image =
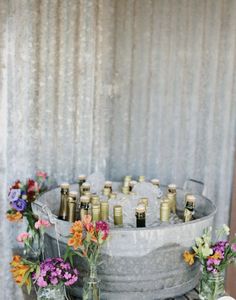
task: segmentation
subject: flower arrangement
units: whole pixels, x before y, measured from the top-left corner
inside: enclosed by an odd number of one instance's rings
[[[99,281],[97,277],[97,267],[101,248],[107,240],[109,235],[109,225],[103,221],[91,222],[91,216],[87,214],[82,221],[76,221],[70,229],[70,237],[68,241],[68,245],[65,257],[66,258],[68,257],[72,264],[72,257],[75,255],[82,257],[87,261],[89,268],[89,276],[85,282],[83,288],[83,300],[90,300],[88,299],[99,300],[100,298]]]
[[[57,257],[58,258],[48,258],[41,262],[37,271],[33,273],[32,277],[38,287],[42,287],[43,288],[51,285],[54,286],[61,285],[70,286],[74,284],[78,279],[79,274],[77,269],[72,267],[70,263],[66,262],[61,258]]]
[[[13,275],[15,282],[21,287],[25,285],[27,289],[28,293],[30,293],[33,283],[39,289],[48,287],[49,289],[52,287],[57,287],[70,286],[74,284],[78,279],[79,274],[77,269],[71,267],[70,263],[66,262],[61,258],[48,258],[41,262],[33,262],[25,259],[20,256],[13,256],[12,262],[10,264],[12,268],[11,271]]]
[[[34,257],[37,261],[41,259],[43,255],[44,245],[44,236],[45,228],[51,226],[48,220],[38,219],[39,220],[34,223],[35,230],[31,230],[29,234],[29,232],[24,232],[20,233],[17,237],[17,241],[24,246],[24,253],[25,257],[31,256],[29,257],[32,258]]]
[[[213,242],[211,238],[211,234],[212,228],[207,228],[201,237],[197,237],[195,240],[196,244],[192,247],[193,251],[189,252],[190,251],[185,251],[183,256],[185,261],[190,265],[194,264],[195,256],[199,260],[202,266],[204,271],[213,273],[217,273],[225,269],[227,265],[233,262],[236,257],[236,237],[231,243],[226,240],[220,240]],[[229,229],[225,224],[221,229],[216,231],[217,240],[219,239],[224,235],[229,235]]]
[[[185,251],[183,255],[185,262],[189,264],[190,266],[194,264],[196,258],[200,261],[202,268],[202,275],[200,285],[200,299],[215,299],[220,296],[224,294],[224,272],[227,266],[232,263],[236,260],[236,237],[230,242],[221,238],[224,236],[228,236],[230,232],[228,226],[224,225],[220,229],[216,231],[216,241],[214,242],[211,237],[212,233],[212,227],[206,229],[201,237],[197,237],[195,240],[195,244],[192,248],[192,251]]]
[[[25,184],[18,180],[10,187],[9,191],[8,198],[11,208],[7,212],[6,216],[9,221],[13,222],[17,222],[23,219],[25,216],[28,222],[28,227],[26,231],[35,230],[34,225],[38,218],[33,214],[31,204],[41,193],[47,190],[49,182],[48,174],[39,170],[36,174],[36,180],[28,179]]]
[[[91,222],[91,217],[92,216],[88,215],[84,217],[83,221],[76,221],[70,229],[70,237],[68,241],[68,246],[66,254],[66,257],[72,258],[73,255],[77,255],[86,259],[89,264],[97,264],[101,247],[107,239],[109,234],[109,224],[103,221],[98,221],[94,223]],[[71,252],[71,246],[74,249]]]

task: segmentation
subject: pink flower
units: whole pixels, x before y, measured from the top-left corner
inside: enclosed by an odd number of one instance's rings
[[[236,243],[233,243],[231,246],[231,250],[234,252],[236,252]]]
[[[37,280],[37,285],[40,287],[46,287],[47,286],[47,282],[45,281],[43,277],[40,276]]]
[[[17,241],[23,243],[25,243],[23,242],[31,236],[26,232],[24,232],[20,234],[17,236]]]
[[[44,180],[46,180],[47,176],[48,176],[46,172],[40,171],[39,170],[36,174],[37,177],[40,177]]]
[[[43,228],[50,227],[50,223],[46,220],[40,219],[35,223],[35,228],[38,229]]]

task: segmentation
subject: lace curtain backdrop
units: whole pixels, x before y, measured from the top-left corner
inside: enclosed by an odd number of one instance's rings
[[[163,184],[174,182],[181,187],[187,177],[195,178],[205,183],[204,194],[215,202],[218,208],[216,224],[228,223],[232,183],[233,161],[235,148],[236,84],[236,0],[208,0],[202,1],[186,0],[0,0],[0,210],[1,214],[0,233],[0,299],[21,300],[19,290],[13,283],[8,269],[15,232],[4,216],[8,207],[7,192],[9,184],[17,178],[24,179],[33,175],[37,169],[45,170],[59,181],[74,182],[80,173],[88,174],[94,171],[104,172],[107,179],[120,180],[122,176],[128,174],[159,178]]]

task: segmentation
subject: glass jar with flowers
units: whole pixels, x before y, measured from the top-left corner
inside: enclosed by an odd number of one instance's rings
[[[25,243],[24,256],[26,258],[33,258],[37,259],[42,249],[43,239],[42,231],[37,226],[38,218],[39,217],[33,214],[31,203],[35,201],[40,194],[44,192],[49,188],[52,183],[46,172],[38,171],[35,179],[28,179],[24,184],[22,181],[18,180],[10,187],[8,195],[8,199],[11,207],[7,212],[6,216],[9,221],[14,222],[18,222],[24,219],[27,221],[27,226],[26,230],[28,234],[25,234],[21,237],[27,242]]]
[[[78,279],[78,270],[70,265],[70,263],[66,262],[61,258],[48,258],[39,264],[40,266],[32,276],[32,277],[35,282],[36,287],[38,287],[37,296],[37,300],[64,300],[66,297],[66,292],[65,287],[73,285]]]
[[[216,242],[212,241],[211,234],[212,229],[210,228],[206,229],[201,237],[195,238],[195,244],[192,248],[192,252],[186,251],[184,253],[184,259],[189,265],[193,265],[196,257],[200,261],[202,269],[202,272],[199,287],[199,298],[203,300],[213,300],[217,299],[225,294],[224,286],[225,276],[225,272],[227,265],[228,265],[236,260],[236,238],[231,241],[231,243],[227,240],[221,238],[228,235],[230,230],[227,225],[223,225],[223,227],[216,231]]]
[[[99,261],[101,248],[105,242],[108,238],[109,232],[109,225],[103,221],[91,222],[91,217],[92,216],[88,215],[83,218],[83,221],[76,221],[70,229],[70,237],[68,241],[68,246],[66,253],[66,259],[67,257],[71,260],[74,255],[82,257],[87,261],[89,272],[88,276],[84,279],[83,294],[83,300],[100,300],[100,295],[99,280],[97,274],[97,268]]]
[[[41,262],[34,262],[25,259],[20,256],[14,256],[10,265],[12,267],[11,271],[16,282],[20,287],[26,287],[29,295],[34,284],[37,296],[37,300],[64,300],[66,297],[66,292],[65,287],[73,285],[78,279],[78,272],[76,268],[72,268],[71,263],[66,262],[61,258],[49,258]]]

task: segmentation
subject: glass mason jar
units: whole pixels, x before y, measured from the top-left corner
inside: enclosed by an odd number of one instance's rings
[[[210,272],[203,271],[201,275],[199,290],[199,298],[202,300],[214,300],[219,298],[220,297],[225,295],[224,285],[225,279],[225,272],[223,271],[219,272],[215,274]]]
[[[46,287],[42,287],[38,289],[37,296],[37,300],[65,300],[65,289],[64,285],[60,285],[52,286],[54,285],[50,285]]]
[[[84,278],[83,295],[83,300],[100,300],[100,289],[99,284],[100,282],[97,276],[97,268],[96,264],[90,264],[89,269],[89,277]]]

